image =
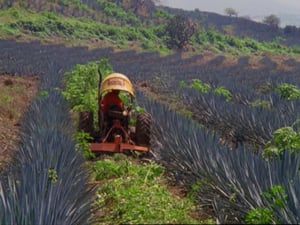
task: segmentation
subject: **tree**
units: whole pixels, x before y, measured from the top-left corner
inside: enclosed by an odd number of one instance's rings
[[[280,18],[275,15],[271,14],[271,15],[264,17],[263,22],[264,23],[274,28],[278,28],[280,23]]]
[[[198,24],[190,19],[182,15],[177,15],[172,18],[171,18],[167,24],[166,28],[166,32],[168,36],[167,43],[169,48],[174,48],[183,49],[188,43],[191,37],[198,29]]]
[[[286,34],[296,35],[299,30],[296,26],[292,25],[287,25],[286,27],[285,25],[284,32]]]
[[[225,8],[224,12],[229,16],[233,16],[237,17],[238,15],[237,11],[235,9],[231,8]]]

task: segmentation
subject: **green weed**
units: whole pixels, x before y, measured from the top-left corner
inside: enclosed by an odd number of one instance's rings
[[[287,200],[287,196],[283,187],[279,185],[275,185],[271,187],[270,188],[268,192],[263,192],[262,195],[269,203],[269,207],[257,207],[259,208],[249,210],[249,211],[246,216],[245,219],[246,224],[278,224],[279,222],[279,218],[276,218],[274,214],[274,210],[281,210],[283,209],[285,205]]]
[[[58,175],[56,170],[51,168],[49,169],[48,170],[48,174],[49,180],[52,184],[56,184],[58,179]]]
[[[89,148],[89,140],[90,142],[93,138],[90,136],[91,135],[82,131],[77,131],[76,134],[76,140],[77,142],[75,147],[76,151],[78,151],[82,153],[87,159],[91,159],[96,157],[95,156],[94,153],[91,152]]]
[[[166,182],[163,177],[164,168],[154,163],[140,164],[127,159],[118,160],[110,158],[103,159],[105,160],[95,162],[93,166],[93,170],[95,174],[95,179],[99,181],[105,181],[98,191],[98,197],[95,204],[100,208],[105,209],[105,213],[100,219],[99,224],[115,224],[126,223],[143,224],[147,223],[154,224],[168,224],[172,223],[181,224],[198,224],[201,222],[189,216],[189,213],[196,209],[191,200],[178,198],[170,193],[166,186]]]
[[[265,148],[263,152],[263,157],[266,158],[277,157],[281,157],[285,149],[289,150],[292,153],[298,153],[300,148],[300,130],[295,130],[293,126],[292,124],[292,126],[288,126],[280,128],[274,131],[273,134],[272,140],[271,140],[267,143]],[[300,121],[295,121],[294,126],[295,124]]]
[[[192,81],[189,87],[194,89],[200,92],[206,93],[210,90],[210,86],[207,84],[202,82],[201,80],[197,79],[192,79]]]
[[[232,97],[232,95],[230,91],[224,87],[220,86],[221,87],[216,87],[213,91],[214,94],[220,95],[225,97],[226,101],[230,101]]]
[[[271,103],[269,101],[265,100],[257,99],[257,100],[250,102],[250,105],[253,107],[261,107],[269,109],[271,108]]]
[[[283,99],[292,100],[300,99],[300,90],[297,86],[290,84],[286,83],[282,83],[282,84],[277,85],[275,89],[275,92],[279,94]]]
[[[66,72],[64,76],[64,80],[65,88],[62,93],[64,97],[72,109],[78,112],[84,111],[86,110],[94,112],[94,115],[97,115],[98,105],[98,92],[99,78],[98,69],[100,68],[101,72],[104,76],[111,72],[112,69],[108,62],[108,59],[104,58],[98,61],[92,62],[87,63],[86,65],[82,65],[78,64],[71,70]]]

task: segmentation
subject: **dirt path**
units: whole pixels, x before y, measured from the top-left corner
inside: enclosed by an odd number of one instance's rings
[[[9,74],[0,74],[0,168],[5,165],[5,163],[9,162],[12,153],[15,149],[16,144],[18,140],[19,124],[21,118],[24,112],[28,106],[31,100],[34,96],[36,92],[37,88],[38,81],[37,77],[33,76],[19,77],[13,76]]]

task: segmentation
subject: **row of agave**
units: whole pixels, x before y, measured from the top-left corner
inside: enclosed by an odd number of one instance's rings
[[[194,117],[207,127],[216,131],[223,137],[232,139],[236,142],[250,143],[259,146],[265,145],[271,138],[274,131],[279,128],[285,126],[289,126],[295,122],[299,117],[299,100],[289,101],[281,99],[279,95],[269,91],[269,93],[260,93],[256,92],[255,88],[260,88],[268,83],[272,86],[282,82],[287,82],[293,84],[299,83],[295,70],[287,71],[281,75],[282,71],[270,72],[271,70],[265,68],[253,70],[242,70],[237,73],[233,73],[239,68],[233,66],[226,68],[212,68],[208,66],[179,66],[171,63],[167,66],[145,65],[140,66],[136,78],[138,82],[146,79],[152,81],[147,84],[154,92],[164,96],[172,97],[177,93],[177,101],[181,95],[183,104],[190,111],[192,111]],[[180,81],[188,82],[195,78],[206,82],[212,87],[223,86],[232,93],[232,100],[227,102],[224,97],[211,93],[200,93],[194,90],[187,88],[180,90]],[[257,101],[267,103],[269,107],[255,107],[250,104]],[[272,63],[265,59],[267,65]],[[127,69],[132,71],[132,67]],[[294,65],[296,69],[298,65]]]
[[[7,169],[7,174],[0,179],[0,224],[7,224],[90,224],[92,219],[91,217],[92,203],[95,197],[94,190],[88,186],[89,173],[87,169],[84,165],[85,160],[79,152],[75,151],[76,143],[73,133],[73,126],[68,116],[68,110],[65,101],[59,92],[60,84],[60,72],[54,69],[57,65],[49,64],[49,67],[43,67],[47,71],[41,79],[40,90],[24,115],[22,120],[19,145],[12,161]]]
[[[32,63],[34,58],[38,61],[47,61],[55,59],[59,61],[63,60],[66,68],[69,69],[77,63],[84,63],[88,61],[97,60],[102,57],[108,57],[113,67],[118,71],[142,80],[146,77],[150,79],[160,74],[162,71],[169,74],[177,83],[182,80],[189,80],[194,78],[198,78],[207,83],[211,83],[231,89],[230,84],[238,84],[238,86],[253,86],[257,84],[264,84],[267,82],[276,80],[289,81],[293,83],[299,82],[298,72],[300,64],[295,62],[289,62],[287,66],[291,66],[292,69],[284,71],[274,69],[274,63],[269,60],[262,60],[263,66],[259,68],[255,68],[251,69],[247,67],[249,64],[249,59],[243,57],[235,64],[228,66],[223,66],[215,65],[219,58],[224,58],[224,56],[219,56],[207,63],[197,64],[204,57],[200,54],[190,58],[183,59],[179,53],[168,56],[160,57],[154,52],[138,54],[133,51],[115,52],[110,48],[97,49],[93,50],[89,50],[83,47],[66,48],[62,45],[56,45],[42,46],[39,42],[25,43],[17,43],[13,41],[1,41],[0,45],[1,49],[1,55],[0,60],[5,57],[10,57],[9,55],[13,50],[15,58],[7,63],[11,64],[4,67],[9,67],[16,72],[23,72],[30,73],[34,71],[42,72],[44,68],[38,65],[38,70],[36,67],[37,62]],[[27,71],[18,71],[17,65],[27,65],[27,67],[22,69]]]
[[[264,160],[258,154],[254,154],[243,146],[233,151],[219,143],[218,136],[214,133],[209,132],[190,119],[178,114],[163,106],[155,102],[147,100],[141,93],[138,97],[139,102],[152,114],[154,123],[153,127],[152,142],[152,147],[159,157],[159,162],[163,163],[170,173],[177,180],[183,181],[188,185],[195,183],[200,182],[200,188],[198,191],[198,203],[204,207],[213,207],[219,222],[224,223],[244,222],[245,215],[249,209],[260,207],[271,207],[272,202],[261,195],[262,192],[267,192],[270,187],[274,185],[282,185],[287,195],[287,202],[283,208],[274,208],[276,217],[279,218],[281,223],[299,223],[300,219],[299,206],[300,187],[299,166],[300,155],[291,155],[286,151],[282,160]]]
[[[64,217],[64,221],[74,222],[67,219],[74,218],[81,223],[84,218],[89,221],[83,210],[88,210],[90,197],[84,182],[87,176],[80,166],[83,162],[79,155],[74,151],[75,145],[69,134],[71,128],[68,118],[65,103],[57,91],[62,73],[76,64],[98,59],[104,56],[110,57],[114,68],[121,72],[129,75],[132,80],[136,81],[161,77],[159,81],[162,85],[159,93],[167,93],[174,90],[179,81],[198,77],[207,81],[218,79],[220,85],[226,84],[229,79],[231,83],[243,78],[247,80],[252,74],[246,71],[240,72],[235,77],[229,75],[240,68],[219,69],[211,66],[185,66],[179,54],[158,59],[155,54],[147,54],[141,57],[133,52],[117,53],[112,53],[110,49],[88,51],[84,48],[65,48],[61,46],[42,46],[38,43],[24,44],[11,43],[11,47],[2,50],[8,53],[8,58],[15,55],[15,58],[1,65],[1,70],[19,73],[44,73],[41,89],[47,96],[41,96],[34,101],[24,117],[23,129],[17,162],[12,168],[5,185],[1,190],[2,207],[0,212],[2,221],[6,221],[14,223],[22,221],[34,223],[38,220],[43,222],[43,211],[52,212],[53,220],[58,221]],[[182,180],[189,184],[199,181],[208,183],[205,190],[199,189],[199,201],[204,205],[213,206],[220,221],[241,221],[245,213],[248,209],[264,205],[268,206],[269,202],[261,196],[261,192],[267,190],[271,185],[278,184],[284,186],[289,198],[285,208],[276,210],[277,215],[284,222],[299,222],[299,216],[296,210],[298,206],[297,198],[298,192],[298,156],[291,158],[287,152],[281,161],[273,162],[267,162],[241,146],[236,151],[232,151],[225,147],[218,144],[218,137],[214,134],[207,133],[196,124],[184,117],[180,116],[156,103],[149,102],[139,95],[140,102],[144,102],[147,109],[152,113],[156,122],[156,128],[153,134],[153,148],[160,152],[161,159],[177,179]],[[284,120],[275,119],[278,113],[267,112],[256,109],[253,111],[246,107],[233,105],[227,109],[223,100],[215,96],[197,94],[191,90],[185,90],[188,98],[184,100],[194,106],[207,105],[197,110],[208,114],[208,122],[218,119],[221,125],[225,122],[224,129],[229,124],[233,129],[237,124],[230,125],[228,121],[244,123],[235,133],[242,134],[252,141],[253,135],[258,144],[270,136],[269,123],[274,127],[284,124],[288,116]],[[23,193],[31,193],[28,187],[32,184],[32,175],[37,167],[38,184],[32,194],[22,197]],[[63,194],[71,204],[61,203],[57,198]],[[263,69],[258,71],[266,79],[269,72]],[[49,60],[59,62],[59,65],[53,64],[45,65]],[[35,201],[40,201],[38,209],[34,207]],[[81,213],[75,215],[76,209],[82,209]],[[161,75],[167,70],[169,75],[165,77]],[[291,105],[290,116],[295,111]],[[17,221],[14,212],[19,212]],[[68,172],[70,176],[68,180],[65,176]],[[243,94],[240,98],[249,98]],[[249,136],[249,130],[255,132]],[[44,164],[46,170],[40,170]],[[29,200],[28,196],[38,200]],[[78,168],[70,168],[76,164]],[[31,213],[25,212],[26,207]],[[75,192],[72,188],[79,188]],[[70,186],[69,181],[75,184]],[[291,71],[290,78],[294,76]],[[83,199],[84,204],[78,200]]]
[[[276,95],[269,95],[270,108],[260,107],[255,107],[245,104],[239,104],[232,102],[226,102],[222,96],[215,95],[211,93],[199,93],[193,90],[185,90],[183,93],[184,102],[193,112],[195,117],[199,119],[205,126],[213,128],[215,130],[224,137],[232,137],[236,141],[242,143],[250,143],[257,146],[264,146],[272,137],[272,133],[277,129],[286,126],[290,126],[300,117],[299,112],[299,100],[295,101],[287,101],[280,99],[280,97]]]

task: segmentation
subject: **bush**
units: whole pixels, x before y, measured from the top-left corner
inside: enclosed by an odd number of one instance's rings
[[[285,83],[283,83],[276,86],[275,90],[283,99],[291,100],[295,100],[300,98],[300,89],[296,86],[291,84]]]
[[[197,79],[192,79],[192,82],[189,87],[194,89],[200,92],[207,93],[209,91],[210,87],[208,84],[202,82],[201,80]]]
[[[267,143],[267,147],[264,150],[263,155],[265,158],[274,157],[282,157],[283,151],[286,149],[290,151],[292,153],[298,153],[300,150],[300,131],[295,131],[292,126],[286,126],[288,127],[283,127],[278,129],[273,132],[273,136],[272,140]]]
[[[270,206],[268,207],[257,207],[259,208],[249,210],[249,211],[246,216],[245,219],[246,224],[275,224],[279,223],[279,219],[274,215],[274,210],[283,209],[285,205],[287,200],[287,196],[283,187],[279,185],[274,185],[276,186],[272,186],[268,192],[264,192],[263,191],[262,196],[266,198],[267,201],[270,201]]]
[[[221,95],[225,97],[226,101],[230,101],[232,97],[232,96],[231,92],[227,89],[221,86],[222,87],[218,87],[213,90],[213,94],[214,93],[218,95]]]
[[[101,68],[102,74],[107,74],[112,71],[111,67],[108,63],[108,59],[104,59],[94,62],[90,62],[84,65],[77,64],[72,70],[65,73],[64,78],[65,89],[62,93],[65,98],[72,109],[79,112],[84,111],[93,111],[95,116],[97,114],[98,106],[98,89],[99,81],[98,68]]]

